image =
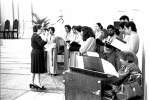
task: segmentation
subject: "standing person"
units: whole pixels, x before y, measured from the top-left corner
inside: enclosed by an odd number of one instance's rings
[[[129,22],[129,17],[127,15],[123,15],[118,19],[122,22]]]
[[[107,46],[109,45],[106,44],[111,44],[117,37],[118,39],[118,33],[119,35],[118,31],[120,30],[118,30],[112,25],[108,25],[107,28],[107,30],[109,34],[110,35],[106,38],[104,43],[105,43],[104,47],[104,51],[100,52],[100,57],[108,61],[109,62],[115,67],[116,71],[118,71],[118,67],[116,62],[117,58],[116,52],[115,52],[113,48]]]
[[[81,45],[80,50],[79,50],[81,55],[86,55],[87,53],[87,51],[95,52],[96,50],[96,43],[95,36],[94,32],[91,27],[86,26],[82,27],[81,32],[81,33],[83,41],[83,43]]]
[[[49,27],[49,32],[48,41],[45,47],[47,50],[47,70],[48,74],[53,75],[55,76],[57,73],[57,50],[58,52],[57,47],[58,45],[57,44],[58,40],[57,42],[57,38],[54,33],[55,32],[55,28],[53,27]]]
[[[81,32],[82,26],[78,25],[77,27],[76,25],[73,31],[74,31],[73,34],[74,32],[72,39],[71,43],[72,42],[75,42],[79,44],[80,44],[80,43],[82,40]]]
[[[43,40],[42,39],[40,35],[44,34],[43,33],[42,27],[39,25],[38,26],[34,26],[33,29],[34,33],[31,38],[31,45],[32,49],[31,54],[31,66],[32,80],[32,84],[28,85],[31,87],[29,88],[34,88],[42,90],[43,90],[47,89],[45,87],[41,85],[40,78],[40,74],[48,72],[47,71],[47,70],[44,64],[44,45],[47,43],[45,39],[45,41]],[[39,83],[35,84],[34,80],[35,82],[35,75],[37,75],[38,79],[37,77],[37,82]]]
[[[122,33],[125,37],[127,34],[125,32],[124,27],[127,22],[120,22],[119,25],[119,31],[121,35]],[[124,38],[123,37],[123,39],[124,39]]]
[[[80,26],[75,26],[73,30],[73,36],[71,41],[70,42],[68,47],[70,51],[79,51],[79,49],[81,45],[80,43],[82,42],[82,38],[81,33],[82,26],[78,25]]]
[[[64,37],[64,40],[68,42],[70,42],[72,39],[71,26],[69,25],[65,25],[65,29],[66,33]]]
[[[119,22],[129,22],[130,21],[128,16],[126,15],[122,15],[119,20],[121,21]],[[126,34],[122,34],[123,36],[124,39],[126,35]]]
[[[100,39],[102,41],[104,36],[104,32],[102,31],[103,27],[101,24],[102,23],[97,22],[99,23],[96,23],[95,28],[95,37],[96,39]]]
[[[135,53],[136,55],[139,49],[139,45],[140,41],[139,37],[137,33],[137,29],[135,23],[132,21],[130,21],[126,23],[125,26],[125,31],[127,35],[128,33],[128,37],[127,37],[123,40],[126,41],[127,46],[126,47],[128,48],[125,48],[129,51],[131,51]]]

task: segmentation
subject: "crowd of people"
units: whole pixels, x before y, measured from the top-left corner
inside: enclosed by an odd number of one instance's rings
[[[139,44],[140,42],[139,37],[137,31],[136,24],[132,21],[130,21],[128,16],[124,15],[120,17],[120,23],[118,27],[116,27],[113,25],[108,25],[107,28],[103,28],[102,24],[98,21],[95,25],[95,30],[88,26],[83,26],[79,25],[75,26],[66,25],[64,26],[65,32],[66,33],[62,38],[67,45],[68,47],[69,52],[76,51],[78,51],[82,56],[87,55],[87,51],[93,52],[97,52],[99,54],[100,58],[104,59],[111,63],[115,68],[119,75],[119,76],[121,80],[123,76],[125,76],[129,73],[131,73],[132,77],[134,75],[140,74],[141,76],[141,71],[139,70],[138,63],[138,59],[136,55],[139,49]],[[32,83],[30,84],[30,88],[46,89],[45,87],[41,85],[40,79],[40,75],[41,73],[45,73],[54,74],[50,71],[52,66],[48,66],[51,64],[47,63],[46,67],[44,64],[45,56],[44,49],[51,45],[52,43],[56,44],[55,48],[58,44],[59,46],[58,40],[59,39],[54,33],[56,28],[52,27],[47,28],[49,29],[44,29],[42,26],[38,25],[39,26],[34,26],[33,29],[34,34],[32,35],[31,42],[32,49],[31,56],[31,63]],[[119,50],[110,46],[113,41],[118,38],[119,38],[126,43],[126,49],[122,51]],[[49,58],[53,59],[52,51],[46,53],[48,59]],[[34,81],[36,73],[38,76],[38,82],[36,85]],[[137,81],[135,76],[134,79],[131,79]],[[138,80],[139,84],[141,84],[141,81],[139,81]],[[59,51],[59,47],[57,48]]]

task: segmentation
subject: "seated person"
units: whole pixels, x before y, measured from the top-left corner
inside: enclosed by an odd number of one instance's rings
[[[81,55],[86,55],[87,51],[95,52],[96,48],[96,44],[95,35],[92,29],[92,28],[86,26],[82,26],[84,27],[81,29],[81,31],[83,42],[81,44],[80,50],[79,50]]]
[[[137,81],[141,86],[141,72],[138,66],[138,60],[136,54],[130,51],[122,51],[120,52],[119,53],[120,60],[122,64],[122,66],[119,70],[118,72],[119,76],[119,79],[111,84],[112,88],[111,89],[113,90],[114,94],[115,92],[119,86],[121,86],[123,84]]]

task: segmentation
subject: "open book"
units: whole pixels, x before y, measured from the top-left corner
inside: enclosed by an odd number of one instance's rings
[[[122,51],[125,50],[126,50],[126,42],[118,38],[117,38],[114,40],[113,41],[111,44],[112,46]]]
[[[56,47],[56,43],[52,43],[50,44],[46,44],[45,47],[46,48],[45,51],[48,51],[53,50],[51,49]]]

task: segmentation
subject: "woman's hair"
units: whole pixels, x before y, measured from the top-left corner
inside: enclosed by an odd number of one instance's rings
[[[82,37],[83,37],[83,41],[85,41],[90,37],[94,37],[95,39],[95,35],[94,32],[91,27],[85,26],[83,26],[81,30],[83,32]]]
[[[70,33],[71,30],[71,26],[69,25],[65,25],[65,28],[66,26],[69,30]]]
[[[41,25],[34,25],[33,28],[33,32],[37,32],[39,28],[40,29],[43,27]]]
[[[75,30],[78,30],[76,31],[81,32],[82,26],[79,25],[75,27]]]
[[[55,32],[55,28],[53,27],[49,27],[49,31],[50,29],[54,32],[53,33]]]
[[[72,29],[75,29],[77,27],[74,25],[73,24]]]
[[[100,28],[102,31],[103,27],[101,24],[101,23],[97,22],[99,23],[96,23]]]
[[[135,23],[132,21],[127,22],[125,25],[127,28],[131,27],[131,30],[135,32],[137,32],[137,29]]]
[[[127,22],[120,22],[119,25],[120,28],[121,26],[122,30]]]
[[[129,21],[129,17],[126,15],[122,15],[124,16],[121,16],[119,20],[125,20],[125,19]]]
[[[132,62],[136,64],[137,66],[138,64],[138,59],[135,53],[134,53],[130,51],[120,51],[119,56],[121,58],[126,61],[128,61],[128,63],[132,63]]]

